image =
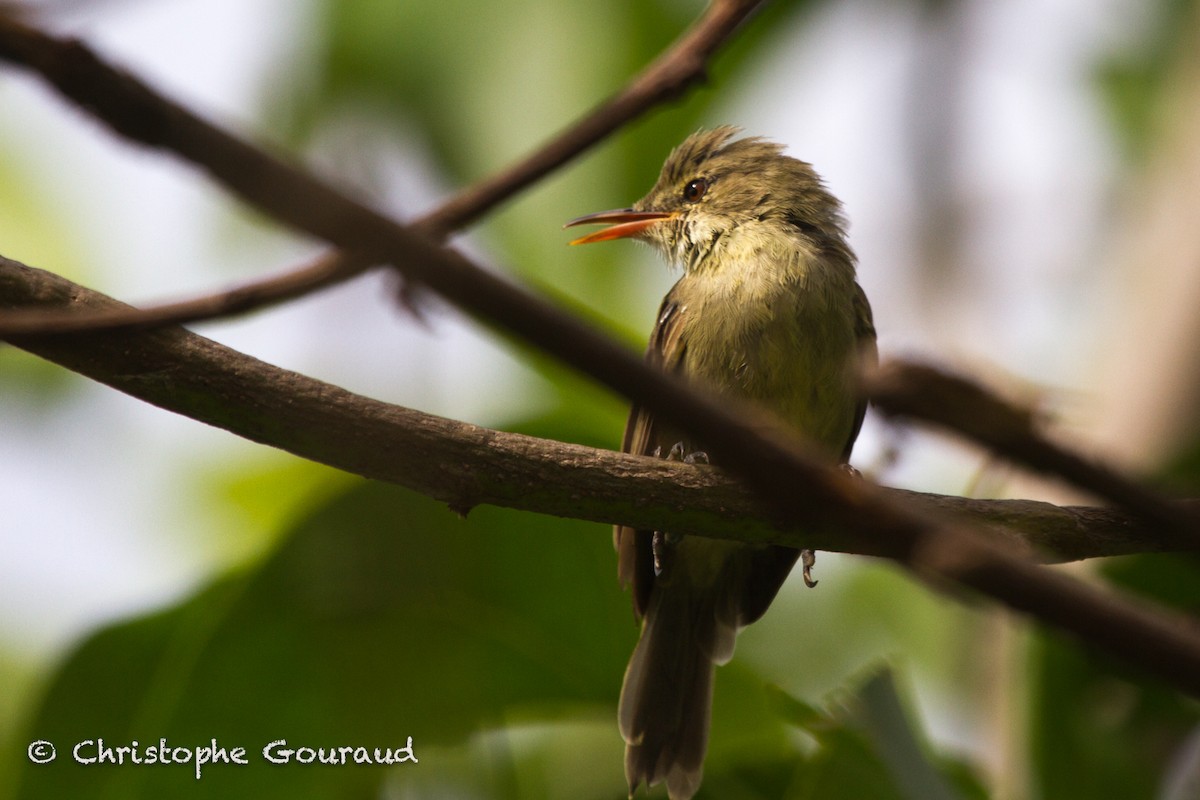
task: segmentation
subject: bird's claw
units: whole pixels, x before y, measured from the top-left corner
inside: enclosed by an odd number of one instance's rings
[[[656,577],[660,576],[668,566],[671,548],[678,544],[682,537],[678,534],[668,532],[654,531],[652,538],[652,548],[654,573]]]
[[[682,541],[682,535],[676,533],[655,531],[652,537],[652,546],[653,566],[655,577],[659,576],[669,568],[672,548]],[[661,446],[656,446],[653,452],[654,457],[672,461],[690,464],[708,464],[710,460],[706,452],[700,451],[688,452],[685,443],[681,441],[673,444],[664,457]]]
[[[815,564],[815,551],[808,549],[801,550],[800,558],[802,567],[802,577],[805,584],[808,588],[815,588],[820,581],[812,577],[812,570]],[[839,468],[850,477],[856,479],[862,479],[862,473],[847,463],[839,464]]]
[[[800,557],[802,568],[802,577],[806,586],[810,588],[816,587],[819,581],[812,577],[812,569],[815,564],[815,554],[813,550],[805,549],[801,551]]]
[[[665,458],[670,461],[676,461],[691,464],[709,464],[710,460],[708,454],[704,451],[696,451],[688,452],[686,445],[682,442],[677,442],[672,445]],[[661,458],[661,447],[655,449],[654,455]]]

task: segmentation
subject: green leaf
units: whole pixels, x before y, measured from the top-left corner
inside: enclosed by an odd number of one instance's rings
[[[362,482],[313,511],[256,570],[224,577],[174,608],[101,631],[81,646],[55,675],[25,737],[55,742],[60,758],[51,765],[20,764],[17,797],[172,797],[184,792],[223,797],[373,797],[384,780],[402,783],[423,767],[416,763],[394,768],[266,764],[260,750],[275,739],[286,739],[290,745],[403,747],[410,735],[418,759],[457,745],[521,712],[549,720],[582,710],[612,719],[622,672],[636,634],[626,599],[615,585],[610,537],[602,527],[484,508],[462,521],[433,501],[393,487]],[[212,765],[198,782],[191,767],[178,765],[81,766],[70,758],[73,744],[102,737],[110,745],[158,743],[193,748],[209,743],[246,748],[249,765]],[[610,786],[620,786],[619,737],[612,724],[613,755],[605,771]]]
[[[880,667],[867,674],[854,689],[841,694],[830,710],[825,712],[780,690],[772,690],[771,705],[785,718],[814,737],[818,747],[806,757],[796,755],[793,780],[784,797],[829,800],[868,798],[875,800],[933,800],[937,798],[986,797],[986,793],[970,766],[947,758],[930,759],[918,726],[911,723],[898,695],[890,668]]]
[[[1188,64],[1192,47],[1190,33],[1194,30],[1195,0],[1162,0],[1148,5],[1150,16],[1143,40],[1104,61],[1097,69],[1096,78],[1102,97],[1106,102],[1113,126],[1129,157],[1139,161],[1145,160],[1152,151],[1155,138],[1159,133],[1172,79]]]
[[[909,800],[953,800],[957,795],[925,756],[923,746],[904,712],[890,670],[880,670],[866,681],[860,691],[860,707],[858,716],[897,786]]]
[[[1035,686],[1032,693],[1031,746],[1034,769],[1042,796],[1067,798],[1106,797],[1152,797],[1161,785],[1168,765],[1180,751],[1198,719],[1196,707],[1175,690],[1136,671],[1049,634],[1040,633],[1032,651]],[[1193,558],[1171,555],[1149,555],[1110,560],[1102,571],[1118,586],[1193,613],[1197,610],[1195,587],[1200,583],[1200,567]]]

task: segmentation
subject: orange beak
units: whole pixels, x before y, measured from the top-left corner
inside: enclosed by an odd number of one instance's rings
[[[628,209],[621,209],[590,214],[568,221],[563,228],[584,224],[599,223],[615,223],[606,228],[573,240],[568,244],[577,245],[634,236],[652,225],[675,216],[674,212],[659,212],[651,211],[639,212]]]

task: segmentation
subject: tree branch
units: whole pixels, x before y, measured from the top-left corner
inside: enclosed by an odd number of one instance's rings
[[[95,311],[22,309],[7,311],[0,317],[0,337],[112,330],[138,330],[229,317],[288,301],[347,280],[369,269],[374,263],[351,252],[328,251],[301,267],[278,275],[256,279],[232,288],[186,300],[170,302],[141,308],[125,305]]]
[[[654,106],[676,98],[705,77],[707,66],[713,55],[758,8],[765,4],[764,0],[713,0],[699,20],[620,92],[593,110],[571,127],[507,170],[462,192],[417,223],[423,232],[440,240],[447,233],[475,220],[517,191],[535,182]]]
[[[441,242],[452,232],[467,225],[657,105],[676,98],[704,77],[708,63],[717,50],[765,0],[716,0],[684,34],[616,94],[513,165],[462,190],[411,224],[428,238]],[[330,251],[298,269],[191,299],[138,308],[125,306],[95,313],[31,310],[11,312],[0,318],[0,336],[70,332],[87,330],[140,329],[228,317],[288,301],[352,278],[376,265],[373,261],[352,252]]]
[[[710,537],[870,555],[872,550],[854,550],[839,527],[778,528],[760,499],[720,470],[496,431],[377,401],[271,365],[178,327],[151,331],[90,332],[12,339],[21,348],[146,402],[315,462],[373,479],[401,485],[444,502],[461,514],[481,503],[565,517],[648,528],[679,530]],[[1005,547],[1049,563],[1171,549],[1172,544],[1132,516],[1103,508],[1063,507],[1028,500],[976,500],[888,489],[890,496],[976,522]],[[99,315],[126,308],[123,304],[58,276],[0,257],[0,308],[65,309]]]
[[[35,69],[60,91],[125,136],[190,159],[239,196],[284,223],[345,249],[392,263],[410,279],[421,282],[476,317],[522,339],[599,380],[701,442],[727,471],[745,480],[783,525],[829,530],[840,528],[847,547],[890,557],[931,582],[970,587],[1070,633],[1106,653],[1158,675],[1183,690],[1200,697],[1200,631],[1191,620],[1172,612],[1106,593],[1016,556],[964,524],[924,514],[884,496],[877,487],[855,480],[809,456],[800,443],[754,423],[755,415],[724,399],[720,403],[687,387],[680,379],[652,370],[623,348],[519,288],[349,198],[324,183],[208,123],[105,64],[81,43],[57,39],[9,20],[0,20],[0,58]],[[220,397],[215,415],[237,415],[254,397]],[[260,420],[265,432],[280,426],[280,420]],[[359,441],[364,452],[378,447],[375,441]],[[202,393],[193,401],[214,403],[214,397]],[[301,438],[314,435],[311,428],[295,433]],[[64,361],[79,358],[60,351]],[[176,375],[156,376],[169,383]]]
[[[926,422],[955,431],[1001,455],[1041,473],[1056,476],[1100,498],[1116,503],[1157,526],[1161,535],[1183,549],[1200,549],[1200,518],[1194,510],[1172,501],[1094,459],[1089,459],[1058,444],[1039,431],[1032,413],[1010,404],[972,381],[923,365],[891,361],[864,378],[864,390],[874,406],[885,415]]]

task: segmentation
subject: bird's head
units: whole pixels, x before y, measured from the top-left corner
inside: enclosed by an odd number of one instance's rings
[[[755,251],[788,243],[821,251],[836,247],[849,257],[840,205],[826,189],[810,165],[783,154],[781,146],[758,137],[734,139],[738,129],[729,125],[693,134],[671,152],[652,191],[629,208],[587,215],[568,222],[567,226],[591,223],[613,223],[608,227],[572,241],[577,244],[631,237],[650,243],[688,271],[702,270],[724,259],[709,259],[713,253]]]

